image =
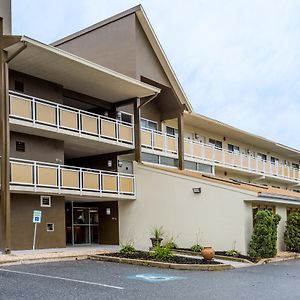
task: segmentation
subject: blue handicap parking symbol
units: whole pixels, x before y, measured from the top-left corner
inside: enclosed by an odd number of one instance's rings
[[[139,274],[127,277],[128,279],[132,279],[149,282],[160,282],[176,280],[183,279],[183,277],[174,276],[170,276],[159,274],[154,274],[150,273],[152,274]]]

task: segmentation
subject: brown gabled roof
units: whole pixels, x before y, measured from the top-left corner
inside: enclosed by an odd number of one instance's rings
[[[231,187],[247,191],[256,193],[258,196],[262,196],[287,198],[298,200],[300,201],[300,193],[292,191],[279,188],[275,188],[270,186],[264,186],[256,184],[243,182],[233,181],[235,180],[226,179],[214,176],[207,175],[187,170],[179,170],[176,168],[170,168],[166,167],[158,166],[151,164],[143,163],[148,167],[154,168],[175,174],[182,175],[199,179]]]
[[[114,16],[102,21],[95,24],[75,33],[61,39],[52,43],[51,45],[57,47],[62,44],[106,25],[116,21],[129,15],[134,13],[137,17],[146,36],[165,73],[180,102],[185,106],[187,111],[191,112],[193,110],[192,106],[187,97],[167,57],[153,29],[143,8],[141,4],[132,8],[122,12]]]

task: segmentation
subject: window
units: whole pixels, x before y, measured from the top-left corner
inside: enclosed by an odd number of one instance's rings
[[[147,129],[154,130],[158,130],[158,126],[157,122],[142,118],[141,121],[141,127]]]
[[[24,83],[20,81],[17,81],[16,79],[15,84],[15,88],[14,86],[15,90],[15,91],[23,93],[24,91]]]
[[[222,142],[214,139],[209,138],[209,143],[213,145],[217,148],[222,149]]]
[[[178,164],[178,160],[176,159],[163,156],[160,156],[160,164],[168,166],[176,167]]]
[[[278,164],[279,163],[279,159],[275,157],[271,156],[271,163],[274,164]]]
[[[16,151],[21,152],[25,152],[25,143],[21,141],[16,141]]]
[[[293,163],[292,164],[292,168],[297,169],[295,170],[299,170],[299,164]]]
[[[262,153],[257,153],[257,158],[261,159],[263,161],[267,161],[267,155],[266,155]]]
[[[197,163],[195,162],[185,161],[184,163],[185,169],[196,171],[197,171]]]
[[[132,124],[133,122],[133,115],[128,113],[123,112],[119,112],[119,117],[120,121],[127,123],[128,123]]]
[[[228,144],[228,151],[235,153],[240,153],[240,149],[239,146],[236,146],[232,144]]]
[[[40,198],[41,204],[40,202],[41,207],[51,207],[51,196],[41,196]]]
[[[157,155],[145,153],[142,153],[141,157],[142,161],[145,161],[146,162],[159,164],[159,156]]]
[[[178,135],[178,129],[172,127],[166,126],[166,132],[168,135],[172,135],[173,136]]]
[[[47,225],[47,232],[53,232],[54,230],[54,223],[47,223],[46,227]]]
[[[213,167],[210,165],[205,164],[201,163],[199,163],[197,164],[198,170],[198,171],[206,173],[208,173],[212,174],[213,172]]]

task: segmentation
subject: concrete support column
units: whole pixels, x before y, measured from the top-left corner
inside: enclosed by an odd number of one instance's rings
[[[181,170],[185,169],[184,168],[184,127],[183,116],[183,112],[180,112],[177,119],[178,121],[178,168]]]
[[[279,216],[280,214],[281,219],[278,225],[277,232],[277,250],[279,251],[283,251],[285,250],[284,237],[284,233],[286,228],[287,214],[287,210],[286,206],[276,206],[276,212]]]
[[[5,253],[10,253],[11,246],[10,205],[10,166],[9,162],[10,150],[10,140],[9,117],[9,106],[8,83],[8,65],[6,61],[6,54],[3,50],[3,24],[1,21],[0,42],[0,128],[1,150],[1,194],[0,209],[1,239],[0,237],[1,245],[1,250]]]
[[[135,159],[139,164],[141,161],[141,117],[140,98],[137,98],[135,102],[134,103],[134,128],[135,146]]]

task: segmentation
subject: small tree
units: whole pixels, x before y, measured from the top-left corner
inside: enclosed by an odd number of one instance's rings
[[[286,230],[284,236],[284,240],[286,247],[288,251],[300,252],[300,213],[298,212],[292,212],[288,217],[286,226]]]
[[[251,257],[259,258],[263,258],[274,257],[277,253],[277,249],[276,245],[277,239],[277,226],[281,218],[279,215],[267,210],[257,212],[255,217],[254,224],[254,228],[249,248],[249,252],[248,252]]]

